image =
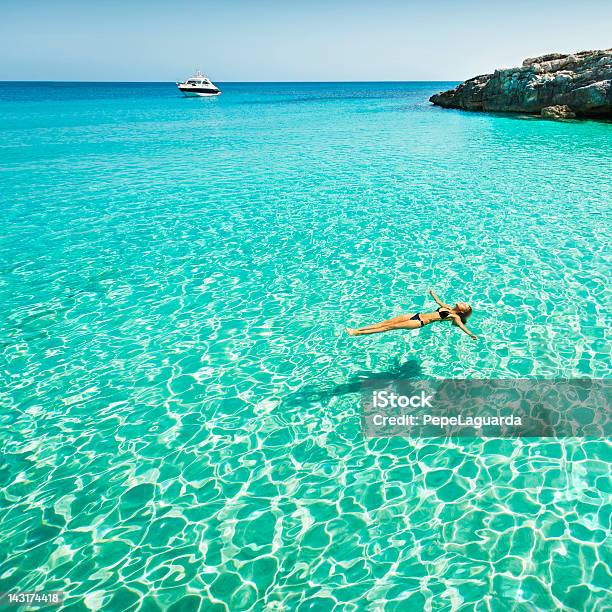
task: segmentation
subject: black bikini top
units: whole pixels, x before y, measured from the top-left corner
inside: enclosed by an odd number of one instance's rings
[[[441,319],[445,319],[450,316],[450,311],[446,309],[442,310],[442,307],[440,307],[435,311],[439,313]]]

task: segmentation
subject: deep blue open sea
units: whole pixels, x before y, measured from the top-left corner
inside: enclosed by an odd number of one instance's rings
[[[522,116],[476,114],[435,108],[427,99],[450,83],[219,84],[224,93],[216,98],[183,98],[172,84],[0,83],[0,591],[46,589],[66,592],[64,610],[288,610],[441,610],[464,611],[603,610],[610,607],[610,441],[605,439],[487,439],[403,438],[364,440],[360,427],[360,382],[367,378],[610,378],[612,123],[588,121],[553,122]],[[351,339],[343,329],[436,307],[426,293],[431,287],[446,301],[467,300],[475,309],[470,324],[479,342],[442,323],[421,329]]]

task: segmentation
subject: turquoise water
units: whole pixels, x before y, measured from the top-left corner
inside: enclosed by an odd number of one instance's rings
[[[437,83],[225,85],[219,99],[183,99],[171,85],[0,85],[0,450],[0,590],[44,588],[67,591],[66,610],[600,610],[610,605],[610,445],[608,440],[362,439],[359,426],[359,382],[368,377],[610,378],[610,230],[612,123],[562,122],[441,110],[428,104],[428,96],[448,85]],[[447,326],[358,338],[347,338],[343,329],[430,307],[429,287],[445,299],[471,302],[477,343]]]

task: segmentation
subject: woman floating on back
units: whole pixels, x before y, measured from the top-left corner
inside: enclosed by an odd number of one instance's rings
[[[355,329],[351,329],[347,328],[347,333],[352,336],[372,334],[401,329],[417,329],[434,322],[447,320],[450,321],[475,340],[478,338],[464,325],[472,313],[472,309],[470,305],[464,302],[457,302],[454,307],[444,303],[430,289],[429,293],[439,306],[437,310],[433,312],[401,315],[385,321],[372,325]]]

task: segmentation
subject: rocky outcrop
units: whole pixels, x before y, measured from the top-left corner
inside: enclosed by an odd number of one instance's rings
[[[550,106],[544,107],[541,111],[541,117],[549,119],[566,119],[575,118],[576,115],[569,106],[565,105],[556,105],[554,106]]]
[[[521,67],[497,70],[492,74],[477,76],[462,83],[455,88],[432,96],[429,101],[442,107],[477,111],[516,112],[539,114],[547,118],[597,117],[602,118],[612,118],[612,49],[596,51],[585,51],[573,54],[561,54],[557,53],[526,59]]]

